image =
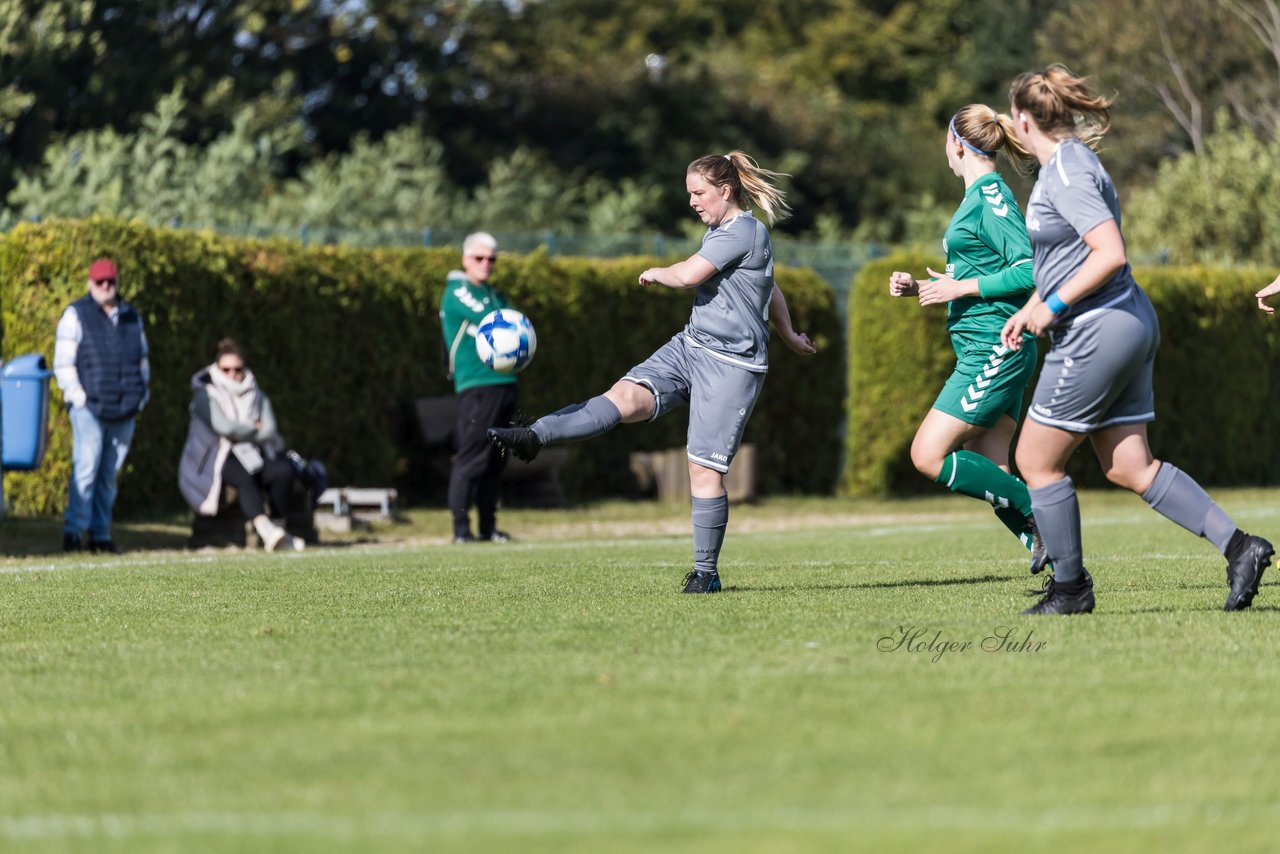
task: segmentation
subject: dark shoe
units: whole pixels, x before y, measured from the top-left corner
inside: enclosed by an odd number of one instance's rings
[[[1258,591],[1261,578],[1274,552],[1272,544],[1263,538],[1237,531],[1228,547],[1227,553],[1228,559],[1227,575],[1230,591],[1224,606],[1225,611],[1237,611],[1249,608]]]
[[[721,582],[717,573],[695,571],[690,573],[686,576],[682,593],[692,594],[715,593],[721,591]]]
[[[1033,576],[1052,566],[1046,549],[1033,516],[1028,515],[1027,520],[1028,529],[1032,537],[1030,572]]]
[[[111,540],[91,540],[88,545],[88,549],[90,553],[102,553],[114,555],[120,555],[124,553],[122,549]]]
[[[1067,583],[1058,583],[1051,577],[1046,581],[1043,598],[1034,606],[1023,611],[1023,615],[1066,615],[1092,612],[1095,605],[1092,579],[1086,569],[1080,579]]]
[[[481,539],[493,543],[506,543],[511,542],[512,538],[505,532],[495,529],[492,533],[487,536],[482,536]]]
[[[64,533],[62,543],[62,547],[63,551],[69,553],[82,551],[82,542],[79,535],[72,533]]]
[[[531,428],[517,426],[505,428],[491,428],[487,429],[487,435],[491,442],[501,449],[509,451],[517,458],[526,462],[530,462],[536,458],[542,447],[542,443],[535,432]]]
[[[478,542],[477,538],[473,534],[468,533],[464,535],[455,535],[452,540],[453,545],[459,545],[472,544]]]

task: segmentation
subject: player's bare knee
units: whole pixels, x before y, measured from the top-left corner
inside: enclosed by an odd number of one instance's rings
[[[647,419],[652,416],[656,403],[653,393],[647,387],[628,380],[619,380],[603,395],[618,408],[622,421],[627,422]]]
[[[1132,472],[1119,467],[1113,467],[1105,470],[1105,475],[1110,483],[1115,485],[1132,491]]]
[[[1114,464],[1105,471],[1105,475],[1110,483],[1136,493],[1142,493],[1148,488],[1154,479],[1156,471],[1159,467],[1159,463],[1149,464]]]
[[[942,465],[945,454],[940,452],[935,445],[917,434],[910,451],[912,463],[920,473],[932,479],[936,479],[942,470]]]
[[[931,450],[919,449],[913,445],[911,456],[913,464],[921,474],[935,480],[941,472],[943,459]]]
[[[723,481],[724,475],[720,472],[689,460],[688,467],[692,495],[696,497],[717,497],[725,492]]]
[[[1045,459],[1043,455],[1036,448],[1027,449],[1020,443],[1015,452],[1015,459],[1020,475],[1027,485],[1034,488],[1061,479],[1063,472],[1052,460]]]

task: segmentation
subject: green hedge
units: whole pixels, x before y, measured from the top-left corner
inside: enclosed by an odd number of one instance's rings
[[[327,462],[335,484],[395,485],[411,496],[425,494],[420,442],[410,406],[415,398],[450,393],[441,371],[438,301],[446,272],[459,265],[456,251],[445,249],[368,250],[231,239],[204,233],[149,228],[134,222],[99,218],[22,225],[0,239],[0,298],[3,308],[3,356],[40,351],[52,362],[54,330],[63,307],[84,293],[87,264],[97,255],[111,255],[121,266],[123,296],[138,307],[146,325],[152,356],[152,401],[142,414],[121,485],[118,509],[121,516],[181,508],[175,469],[186,431],[190,376],[209,361],[218,338],[236,337],[273,403],[289,445]],[[522,408],[533,416],[600,392],[680,329],[689,315],[690,295],[636,286],[636,274],[656,259],[585,260],[536,254],[505,257],[494,281],[536,322],[540,352],[520,380]],[[838,474],[843,348],[840,322],[831,289],[811,270],[778,270],[798,328],[809,330],[824,347],[819,356],[801,360],[775,341],[772,371],[746,437],[759,446],[758,483],[762,492],[830,492]],[[563,482],[573,498],[626,494],[631,488],[628,452],[683,446],[687,417],[677,414],[648,425],[631,425],[575,448]],[[19,514],[48,514],[63,508],[69,467],[69,424],[54,385],[49,451],[39,472],[5,474],[5,494]]]
[[[1170,460],[1207,485],[1268,485],[1280,482],[1280,432],[1273,428],[1269,410],[1280,375],[1280,324],[1257,310],[1251,295],[1274,276],[1260,271],[1156,267],[1135,269],[1135,276],[1150,296],[1161,322],[1162,342],[1155,370],[1157,420],[1150,427],[1151,445],[1157,457]],[[955,358],[945,331],[944,308],[921,309],[915,299],[896,299],[888,296],[887,278],[894,269],[923,275],[927,266],[941,270],[942,258],[920,253],[901,253],[867,264],[856,278],[849,306],[849,397],[847,405],[846,462],[839,487],[844,494],[871,495],[926,492],[939,489],[915,471],[908,454],[914,433],[953,367]],[[1070,462],[1069,471],[1077,481],[1090,486],[1106,482],[1087,442]],[[1023,405],[1029,405],[1030,387]]]

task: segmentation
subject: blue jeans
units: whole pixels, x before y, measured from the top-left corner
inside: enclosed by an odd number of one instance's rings
[[[64,516],[64,532],[79,535],[88,528],[91,541],[111,540],[112,511],[117,492],[116,478],[123,465],[134,433],[135,419],[116,422],[102,422],[86,407],[72,407],[70,414],[73,435],[72,454],[72,470],[67,507]]]

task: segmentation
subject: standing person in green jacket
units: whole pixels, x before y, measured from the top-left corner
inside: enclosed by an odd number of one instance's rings
[[[496,528],[497,485],[505,463],[505,456],[487,440],[487,428],[511,424],[517,405],[516,376],[493,371],[480,361],[475,348],[475,338],[480,321],[492,311],[510,306],[505,296],[490,283],[498,259],[496,238],[482,231],[467,236],[463,245],[462,270],[449,273],[441,301],[440,312],[444,343],[448,350],[448,367],[459,402],[456,432],[457,449],[452,465],[448,490],[448,504],[453,520],[453,543],[466,544],[480,541],[507,542],[510,536]],[[471,531],[469,513],[473,504],[478,510],[478,536]]]
[[[1032,552],[1031,573],[1043,571],[1048,560],[1036,529],[1027,485],[1009,473],[1009,448],[1020,415],[1024,390],[1036,367],[1035,346],[1012,350],[1001,342],[1000,335],[1004,322],[1021,308],[1034,290],[1031,247],[1024,220],[1013,194],[996,169],[996,157],[1002,150],[1015,164],[1029,159],[1008,118],[987,105],[971,104],[954,114],[946,136],[945,151],[951,171],[965,181],[965,196],[946,229],[943,243],[947,261],[945,275],[928,270],[931,279],[917,280],[907,272],[892,272],[889,285],[891,296],[919,296],[920,306],[948,305],[947,327],[957,359],[956,367],[916,433],[911,450],[913,464],[923,474],[959,493],[991,503],[999,520]]]

